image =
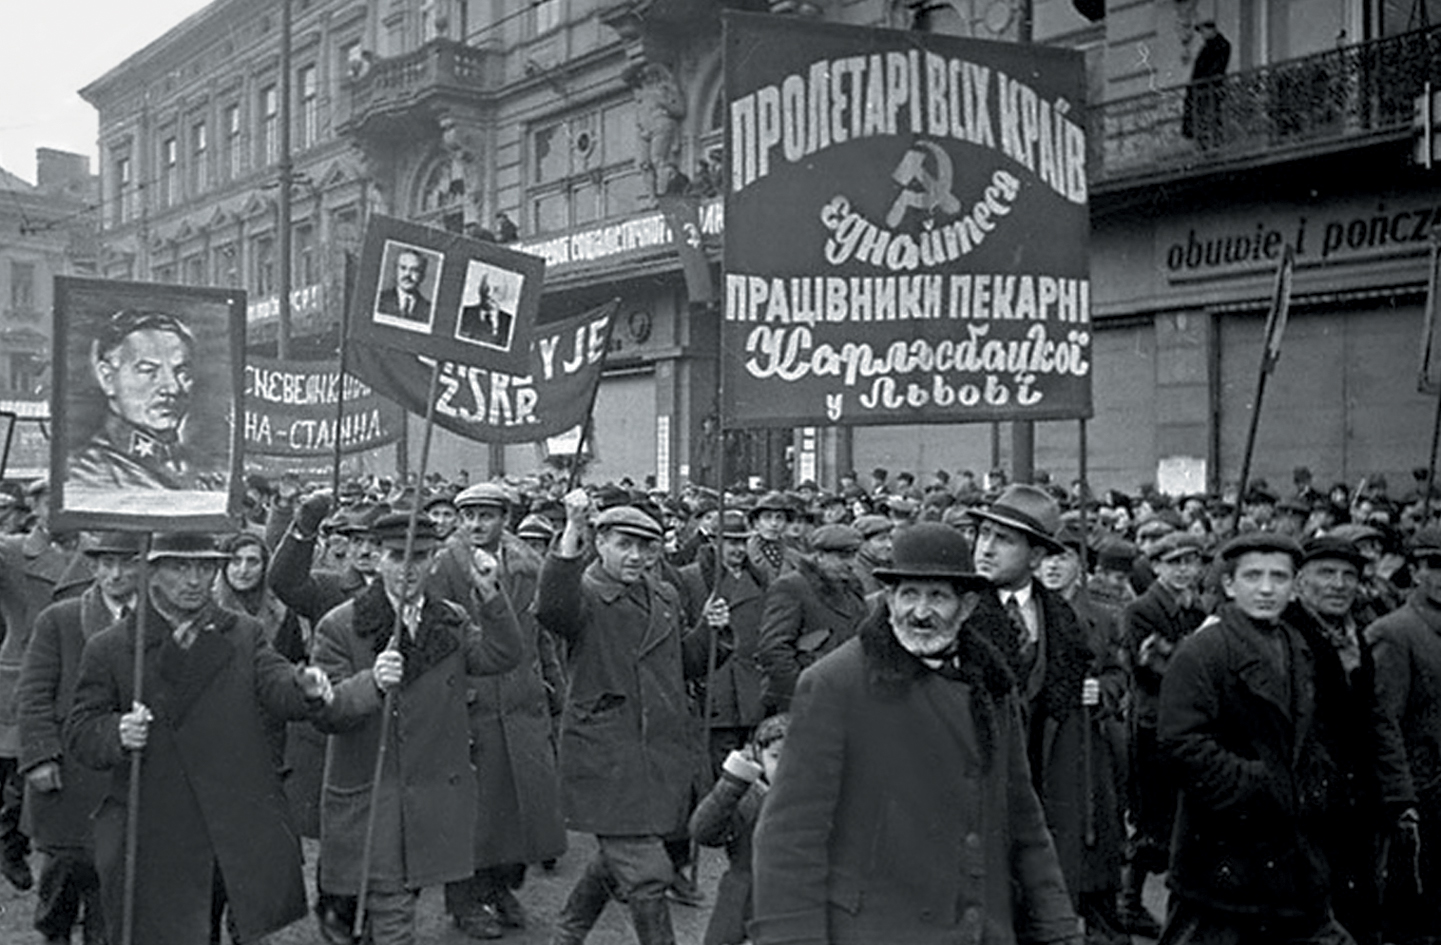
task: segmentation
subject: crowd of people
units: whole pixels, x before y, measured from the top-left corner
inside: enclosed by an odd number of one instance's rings
[[[311,912],[326,943],[412,943],[418,891],[440,885],[454,925],[474,939],[498,939],[537,920],[520,901],[528,871],[564,854],[568,830],[594,835],[597,848],[550,925],[556,945],[580,945],[613,899],[643,945],[674,945],[671,904],[699,905],[694,844],[725,847],[730,864],[713,901],[705,945],[987,942],[1122,943],[1135,934],[1173,943],[1426,943],[1441,935],[1441,746],[1441,507],[1425,470],[1397,497],[1379,475],[1321,492],[1301,467],[1285,491],[1255,480],[1231,496],[1090,493],[1079,483],[1007,483],[1001,473],[843,475],[832,491],[808,481],[789,491],[688,486],[675,495],[625,481],[578,489],[548,475],[513,482],[366,477],[333,490],[289,476],[248,478],[245,519],[233,534],[56,533],[49,527],[45,483],[0,492],[0,874],[35,895],[34,927],[46,942],[116,943],[127,921],[138,943],[255,942]],[[306,903],[300,836],[317,837],[316,902]],[[1170,902],[1159,917],[1142,898],[1149,875],[1166,874]],[[130,814],[139,840],[132,868],[126,842]]]

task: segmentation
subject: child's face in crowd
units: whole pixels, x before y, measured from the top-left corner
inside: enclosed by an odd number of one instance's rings
[[[783,743],[783,739],[775,741],[760,749],[760,760],[766,781],[773,783],[780,758]]]

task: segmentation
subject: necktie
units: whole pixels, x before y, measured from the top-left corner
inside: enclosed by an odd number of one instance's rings
[[[408,602],[402,606],[402,622],[413,640],[417,634],[419,628],[421,607],[418,603],[412,602]]]
[[[184,650],[188,650],[193,643],[198,633],[197,629],[192,622],[175,631],[174,638],[180,649]]]
[[[402,310],[402,314],[408,316],[412,314],[413,306],[413,297],[408,294],[403,297]]]
[[[1017,598],[1013,595],[1009,597],[1005,605],[1006,612],[1013,625],[1017,634],[1017,648],[1019,663],[1022,667],[1028,666],[1034,655],[1034,644],[1031,638],[1030,632]]]

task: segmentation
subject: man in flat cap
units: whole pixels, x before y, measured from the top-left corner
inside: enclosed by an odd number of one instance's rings
[[[185,445],[185,426],[195,385],[194,335],[177,316],[153,310],[125,309],[113,314],[92,344],[90,356],[93,375],[109,406],[105,421],[81,450],[70,457],[67,486],[86,491],[145,489],[193,490],[210,488],[205,476],[224,467],[193,454]]]
[[[1381,920],[1375,865],[1378,830],[1389,830],[1399,812],[1409,806],[1405,773],[1405,751],[1398,726],[1381,707],[1375,689],[1375,661],[1355,615],[1360,575],[1367,561],[1350,541],[1330,535],[1306,539],[1294,597],[1281,618],[1301,632],[1314,651],[1316,667],[1316,701],[1319,711],[1331,713],[1338,739],[1334,751],[1342,779],[1344,813],[1327,834],[1336,918],[1359,942],[1380,942]],[[1383,822],[1383,803],[1391,815]]]
[[[1076,613],[1061,596],[1045,587],[1035,576],[1044,558],[1065,548],[1055,537],[1060,525],[1060,507],[1044,489],[1026,483],[1008,486],[990,505],[969,512],[977,527],[975,569],[995,586],[982,605],[989,612],[999,609],[1004,617],[985,624],[990,632],[1001,631],[992,641],[1007,659],[1015,675],[1027,738],[1032,781],[1039,795],[1073,902],[1080,902],[1085,826],[1082,815],[1090,789],[1084,779],[1087,725],[1083,705],[1092,653]]]
[[[317,625],[314,660],[334,684],[334,702],[322,723],[329,731],[321,816],[320,885],[323,891],[340,897],[358,896],[362,883],[368,884],[365,919],[373,945],[411,945],[415,940],[416,901],[422,888],[468,879],[474,874],[476,801],[465,678],[508,672],[522,659],[519,625],[492,555],[481,552],[468,560],[466,605],[439,598],[426,582],[441,542],[429,520],[419,517],[409,538],[410,513],[391,513],[376,521],[373,531],[379,548],[378,579],[356,597],[331,610]],[[375,824],[367,875],[362,875],[368,816]],[[387,760],[372,791],[378,753]]]
[[[153,537],[150,553],[149,597],[134,612],[92,637],[85,645],[74,700],[65,728],[65,756],[109,774],[105,793],[93,816],[95,855],[107,928],[113,942],[121,938],[126,867],[125,842],[132,752],[141,752],[138,822],[139,856],[134,887],[133,940],[151,945],[189,945],[210,940],[216,897],[229,901],[232,938],[251,942],[305,915],[300,842],[289,822],[287,804],[267,730],[267,719],[316,718],[332,695],[328,681],[318,669],[295,667],[268,643],[260,621],[216,607],[212,595],[217,571],[226,558],[211,535],[166,532]],[[139,632],[139,608],[145,608],[143,704],[135,702],[134,650]]]
[[[1169,878],[1173,897],[1160,945],[1231,943],[1350,945],[1355,941],[1332,914],[1327,838],[1344,812],[1333,712],[1318,703],[1316,652],[1303,635],[1280,618],[1294,595],[1294,578],[1304,552],[1288,536],[1258,531],[1235,537],[1219,550],[1226,603],[1202,627],[1178,645],[1161,685],[1158,730],[1161,749],[1176,768],[1180,791]]]
[[[1400,830],[1383,822],[1382,829],[1389,832],[1393,848],[1408,854],[1394,857],[1385,895],[1385,922],[1390,942],[1431,942],[1441,935],[1441,816],[1441,644],[1441,530],[1429,526],[1416,532],[1407,547],[1415,582],[1404,605],[1366,627],[1365,636],[1373,648],[1378,696],[1387,715],[1400,727],[1405,753],[1403,789],[1386,798],[1392,811],[1399,809]]]
[[[135,609],[143,534],[135,532],[104,532],[85,545],[85,554],[94,562],[95,579],[79,596],[51,604],[36,617],[17,690],[20,738],[20,771],[26,780],[25,821],[28,833],[44,857],[39,877],[34,926],[49,941],[69,941],[73,926],[82,925],[86,941],[100,945],[107,942],[94,857],[94,840],[91,816],[105,795],[105,776],[74,761],[63,749],[62,726],[74,699],[85,642]]]
[[[989,641],[1008,624],[1003,612],[983,607],[990,581],[973,570],[969,546],[957,530],[938,523],[921,523],[896,533],[893,563],[876,572],[888,587],[855,636],[802,673],[793,699],[785,749],[755,832],[753,940],[759,945],[874,945],[878,943],[1012,942],[1081,944],[1082,936],[1031,776],[1022,707],[1005,658]]]
[[[697,627],[686,633],[678,591],[654,575],[664,536],[659,522],[630,505],[608,508],[595,519],[595,561],[582,556],[591,500],[578,488],[565,496],[566,526],[541,568],[535,607],[538,622],[566,644],[572,677],[561,724],[562,797],[568,828],[597,835],[598,852],[572,890],[559,916],[554,944],[581,944],[612,897],[627,905],[639,945],[674,945],[675,939],[666,895],[675,877],[663,838],[681,833],[688,819],[700,748],[687,706],[684,680],[705,675],[713,637],[730,623],[725,599],[711,598]],[[716,641],[718,663],[729,650]]]
[[[811,537],[811,554],[797,557],[795,567],[772,581],[765,599],[757,656],[764,682],[763,703],[765,714],[787,711],[799,672],[853,636],[867,610],[862,584],[854,569],[855,558],[863,540],[860,532],[850,525],[830,525],[818,527]]]

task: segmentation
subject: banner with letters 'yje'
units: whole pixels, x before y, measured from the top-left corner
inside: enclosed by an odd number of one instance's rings
[[[724,20],[727,161],[723,331],[724,414],[727,425],[887,424],[1078,418],[1091,415],[1092,332],[1089,293],[1087,153],[1083,57],[1076,51],[728,12]]]

